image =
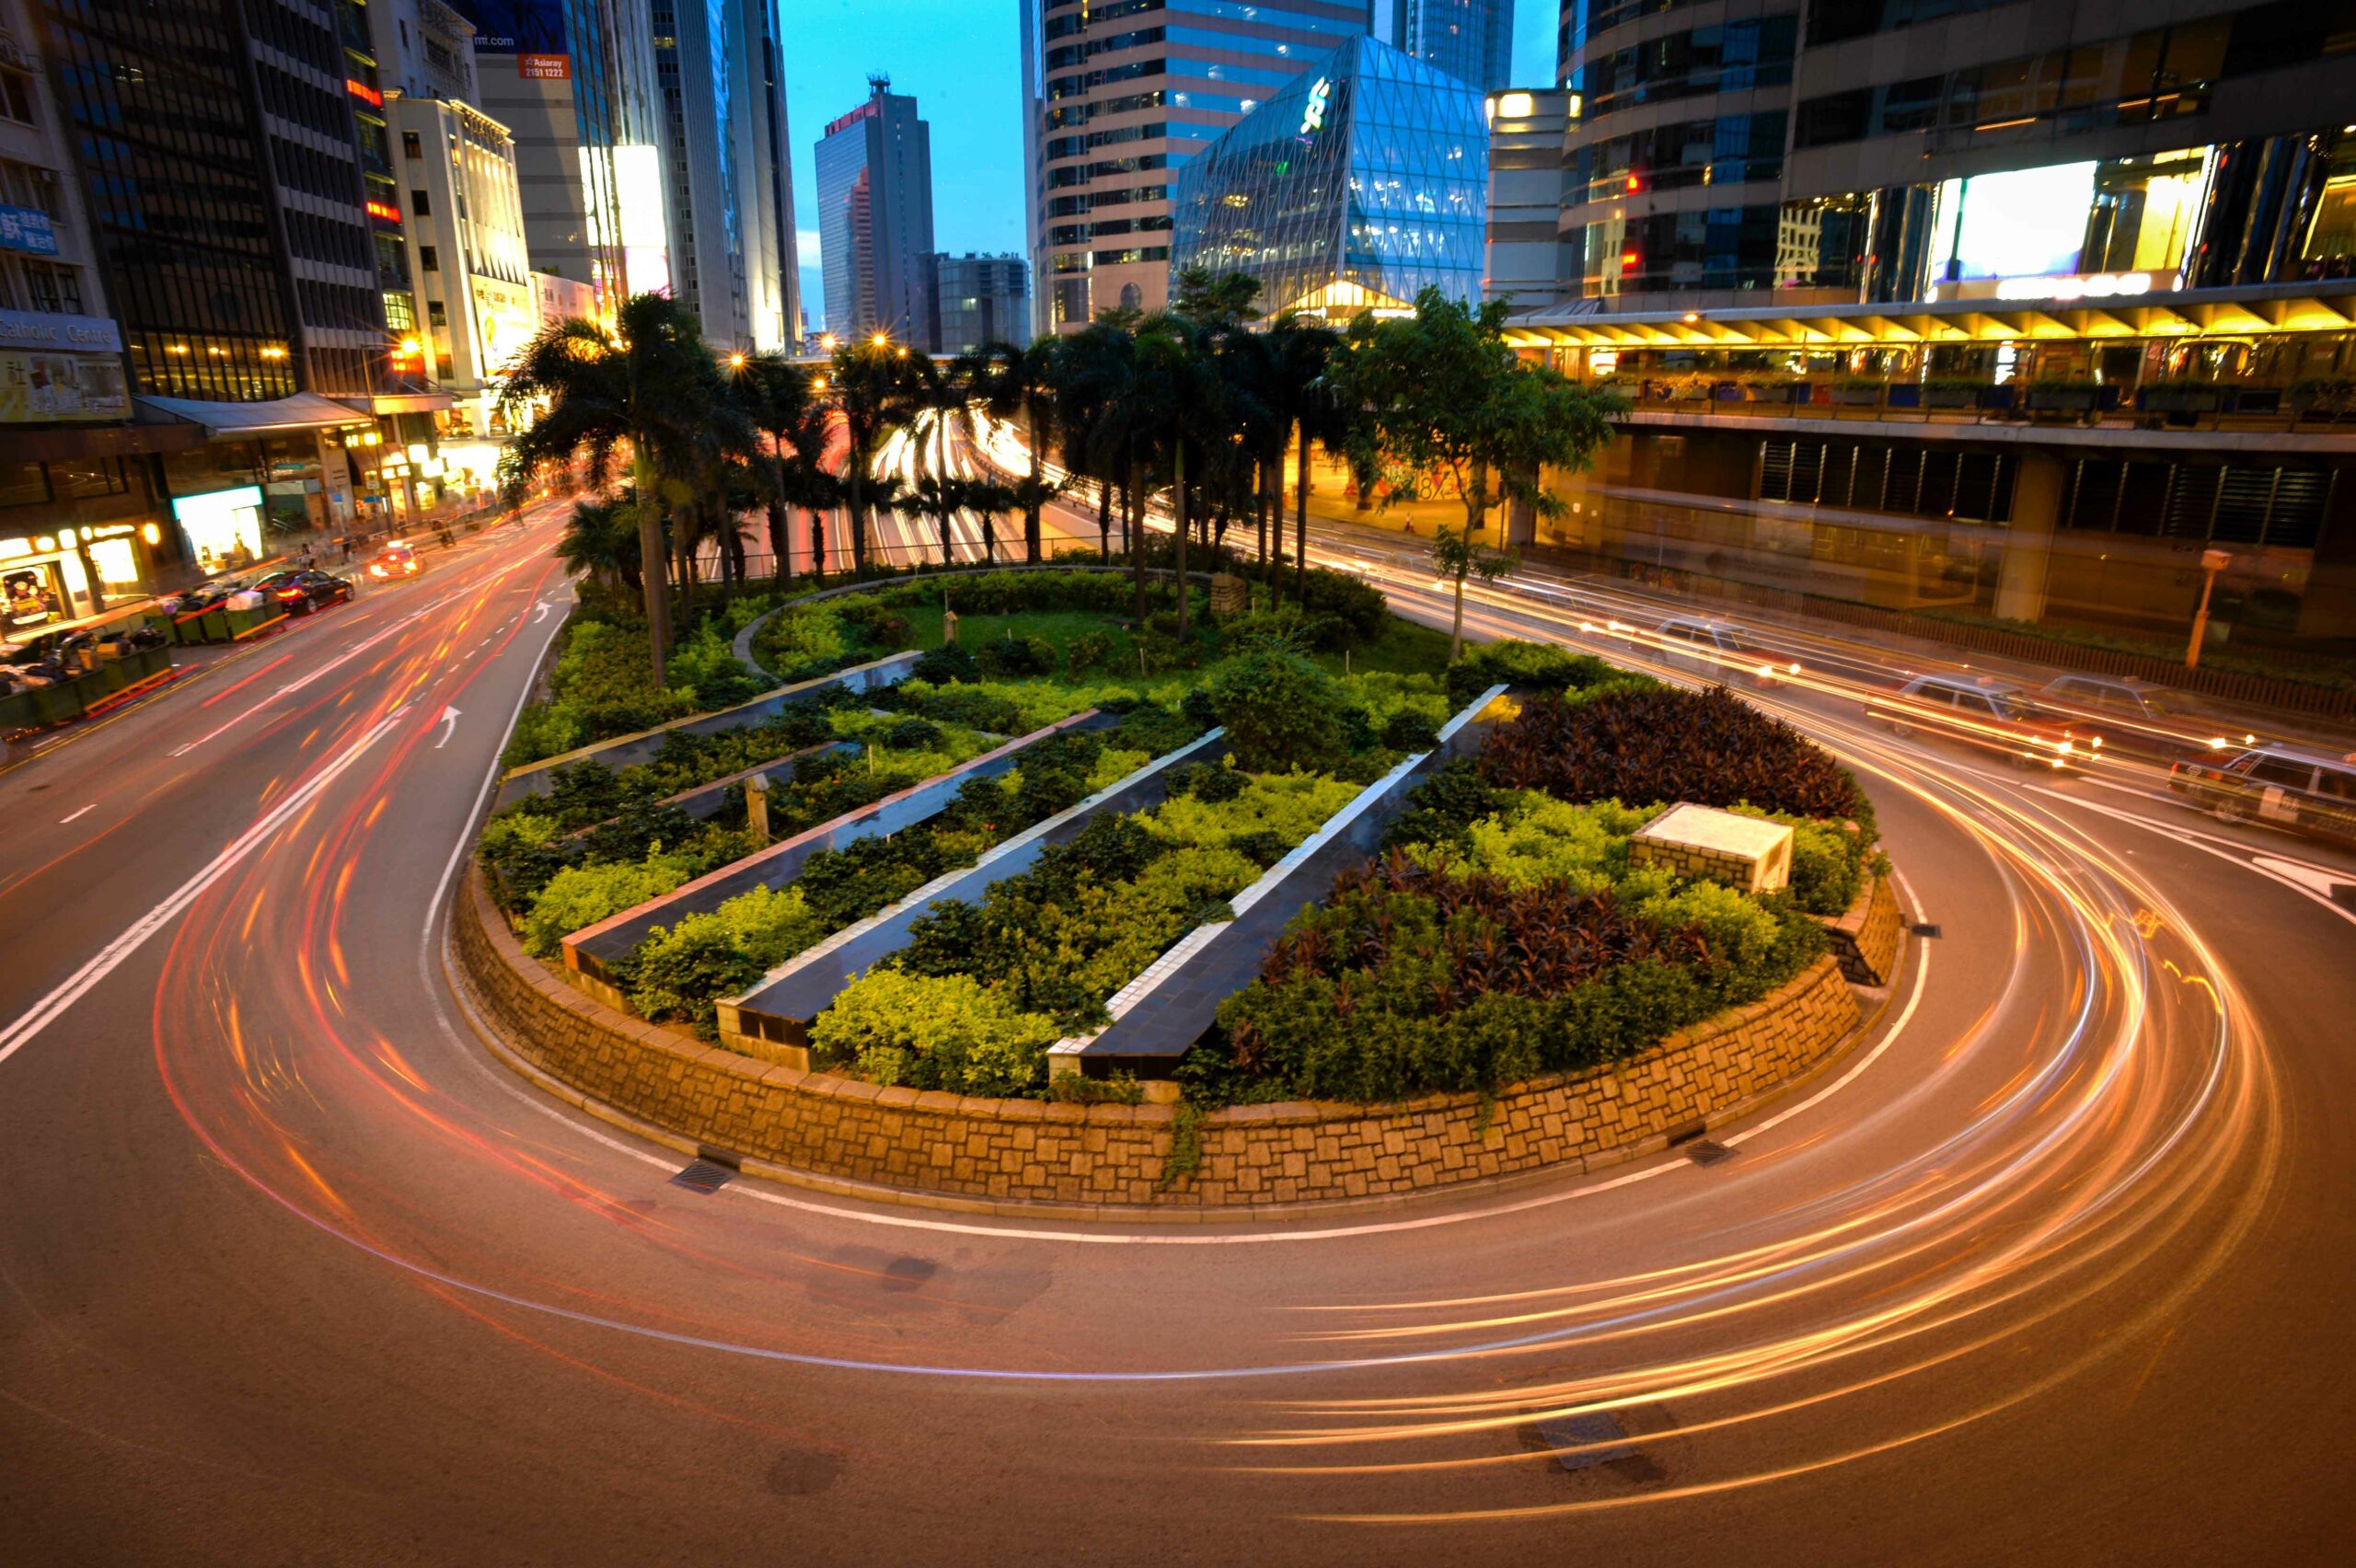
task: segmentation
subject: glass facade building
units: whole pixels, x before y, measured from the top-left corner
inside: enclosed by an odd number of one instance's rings
[[[1371,0],[1021,0],[1026,165],[1033,176],[1026,216],[1039,331],[1074,330],[1109,306],[1152,310],[1166,303],[1172,245],[1172,181],[1204,148],[1345,39],[1369,34],[1374,17]]]
[[[1487,92],[1507,86],[1512,73],[1515,0],[1388,0],[1395,8],[1395,27],[1383,36],[1410,54]]]
[[[1309,67],[1180,171],[1173,202],[1172,271],[1197,265],[1252,275],[1263,283],[1260,303],[1265,311],[1300,310],[1346,317],[1361,307],[1403,308],[1427,286],[1461,300],[1478,299],[1482,291],[1488,146],[1481,95],[1470,85],[1372,38],[1354,40]]]
[[[888,76],[870,79],[871,95],[863,104],[829,123],[815,149],[814,165],[826,330],[849,336],[880,330],[928,348],[932,318],[930,298],[933,241],[930,132],[912,96],[892,94]]]

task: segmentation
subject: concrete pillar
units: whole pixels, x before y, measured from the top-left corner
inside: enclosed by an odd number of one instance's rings
[[[2035,453],[2019,457],[2013,494],[2010,523],[2004,539],[1993,611],[1998,617],[2030,622],[2041,621],[2045,609],[2053,535],[2057,525],[2064,472],[2061,459]]]

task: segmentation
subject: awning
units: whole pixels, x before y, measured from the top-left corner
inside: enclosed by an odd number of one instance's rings
[[[346,400],[353,408],[364,406],[372,414],[433,412],[456,407],[456,398],[446,391],[376,396],[365,398],[353,398]]]
[[[218,402],[139,395],[134,400],[143,408],[204,428],[208,440],[368,424],[369,416],[344,404],[315,394],[299,393],[280,399],[248,402]]]

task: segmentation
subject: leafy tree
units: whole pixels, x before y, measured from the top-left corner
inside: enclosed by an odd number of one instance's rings
[[[894,432],[912,425],[918,404],[909,395],[910,357],[907,350],[879,335],[845,343],[837,350],[828,384],[845,437],[846,452],[841,474],[849,510],[854,572],[864,577],[868,564],[867,511],[880,501],[872,464],[885,439]]]
[[[1284,772],[1294,768],[1313,769],[1331,765],[1343,754],[1342,696],[1334,679],[1311,660],[1270,647],[1223,661],[1212,673],[1206,689],[1238,767],[1252,772]]]
[[[1587,391],[1555,371],[1521,361],[1504,338],[1505,301],[1468,306],[1428,287],[1418,295],[1414,316],[1380,320],[1364,312],[1352,322],[1326,375],[1340,404],[1355,416],[1345,444],[1352,463],[1362,473],[1386,460],[1449,478],[1465,508],[1465,536],[1478,539],[1489,509],[1506,501],[1522,502],[1545,517],[1561,514],[1564,503],[1541,483],[1541,468],[1583,469],[1611,435],[1611,418],[1627,407],[1615,394]]]
[[[1453,527],[1441,524],[1428,556],[1435,571],[1452,583],[1453,605],[1449,661],[1452,665],[1461,656],[1463,597],[1467,575],[1478,575],[1484,582],[1493,582],[1518,567],[1519,558],[1512,552],[1489,549]]]

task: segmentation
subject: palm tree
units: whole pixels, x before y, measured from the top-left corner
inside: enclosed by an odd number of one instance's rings
[[[570,571],[608,587],[616,587],[634,596],[640,593],[641,577],[634,498],[625,497],[617,501],[592,499],[576,503],[555,552]]]
[[[1188,629],[1187,549],[1193,487],[1187,472],[1191,462],[1198,477],[1205,475],[1208,448],[1228,443],[1228,397],[1215,361],[1211,329],[1172,310],[1147,317],[1137,331],[1138,373],[1130,392],[1142,437],[1171,477],[1173,495],[1173,537],[1178,595],[1178,634],[1183,640]]]
[[[827,421],[811,375],[777,352],[750,355],[738,369],[735,381],[739,399],[750,422],[766,441],[766,450],[756,455],[768,535],[778,577],[791,577],[790,511],[808,490],[802,455],[805,445],[812,447],[812,458],[823,450]]]
[[[1059,340],[1043,336],[1025,349],[1003,340],[984,344],[976,352],[971,386],[987,413],[995,421],[1021,421],[1028,455],[1028,474],[1013,488],[1013,503],[1023,511],[1025,559],[1036,565],[1043,557],[1041,513],[1044,504],[1057,493],[1057,487],[1044,478],[1042,467],[1045,446],[1056,418]]]
[[[1146,551],[1139,535],[1143,501],[1141,448],[1144,432],[1134,393],[1139,368],[1135,315],[1107,311],[1080,332],[1066,338],[1057,349],[1055,377],[1058,391],[1054,410],[1067,467],[1099,480],[1100,545],[1107,542],[1110,502],[1116,485],[1122,492],[1125,545],[1133,574],[1136,617],[1141,621],[1146,612]]]
[[[1265,393],[1268,406],[1289,429],[1298,444],[1294,510],[1297,595],[1306,594],[1306,501],[1310,486],[1310,459],[1312,442],[1323,441],[1331,447],[1345,444],[1346,418],[1325,381],[1325,372],[1342,339],[1334,329],[1288,311],[1277,318],[1265,336],[1268,346],[1270,373]],[[1280,470],[1285,440],[1279,433],[1276,462]],[[1280,505],[1282,490],[1280,474],[1274,491]]]
[[[907,394],[911,363],[907,349],[895,346],[881,333],[872,338],[847,343],[837,350],[829,384],[847,439],[848,450],[842,475],[848,498],[854,573],[863,577],[868,566],[867,507],[877,499],[877,479],[872,471],[872,461],[887,435],[912,423],[914,409]]]
[[[711,440],[718,384],[713,361],[693,317],[666,296],[641,294],[623,301],[611,328],[581,317],[556,323],[537,335],[501,378],[501,402],[516,425],[524,408],[544,400],[547,409],[512,438],[498,468],[503,498],[513,505],[542,466],[585,460],[593,484],[609,484],[616,455],[629,449],[639,541],[641,582],[650,630],[655,683],[662,685],[671,631],[663,521],[668,501],[689,496]]]
[[[911,513],[931,519],[935,524],[944,569],[953,563],[953,521],[957,513],[975,507],[976,482],[952,475],[926,474],[919,477],[907,497]]]

